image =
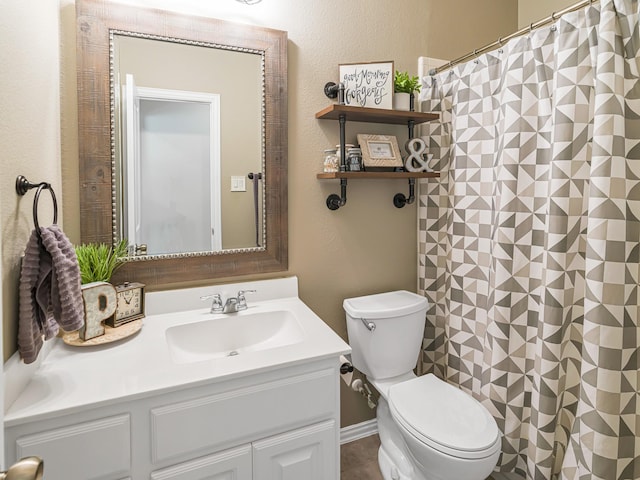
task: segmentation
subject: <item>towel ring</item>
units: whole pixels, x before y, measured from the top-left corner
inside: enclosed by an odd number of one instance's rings
[[[40,195],[43,189],[47,189],[50,193],[52,199],[54,212],[53,215],[53,224],[57,224],[58,209],[56,196],[51,184],[46,182],[34,183],[29,182],[24,176],[19,175],[16,180],[16,191],[19,195],[24,196],[26,192],[36,187],[37,189],[34,199],[33,208],[33,216],[35,228],[38,235],[41,233],[38,217],[38,204]]]

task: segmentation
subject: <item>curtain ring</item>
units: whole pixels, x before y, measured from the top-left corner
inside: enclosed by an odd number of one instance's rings
[[[502,37],[499,37],[498,39],[498,43],[501,47],[503,43]]]
[[[531,23],[529,29],[529,33],[532,33],[533,29],[533,23]]]
[[[557,19],[555,18],[556,12],[552,12],[551,18],[553,22],[554,21]]]

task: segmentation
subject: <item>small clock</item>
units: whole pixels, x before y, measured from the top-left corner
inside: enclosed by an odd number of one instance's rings
[[[117,327],[125,323],[145,317],[144,310],[144,291],[145,285],[141,283],[131,282],[127,282],[116,286],[117,306],[116,311],[112,318],[105,322],[112,327]]]

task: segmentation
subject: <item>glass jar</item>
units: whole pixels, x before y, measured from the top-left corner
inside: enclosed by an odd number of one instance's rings
[[[347,162],[343,164],[341,161],[341,148],[340,144],[337,144],[336,147],[337,154],[339,162],[339,167],[340,171],[347,171],[349,170]],[[354,147],[354,144],[345,144],[345,157],[349,158],[348,157],[347,153],[349,149]]]
[[[339,144],[338,143],[335,147],[338,156],[340,159],[341,152],[340,147],[342,146]],[[355,147],[355,145],[353,144],[347,144],[349,143],[345,144],[345,150],[347,153],[349,149]]]
[[[324,151],[324,159],[323,172],[327,173],[339,172],[339,157],[337,153],[336,149],[328,149]]]
[[[347,150],[347,169],[350,171],[362,171],[362,153],[360,148],[356,147],[352,147]]]

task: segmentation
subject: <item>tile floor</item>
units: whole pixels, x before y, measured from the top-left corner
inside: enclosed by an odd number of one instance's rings
[[[341,480],[384,480],[378,468],[377,454],[380,443],[378,435],[373,435],[348,443],[341,445]]]
[[[380,441],[378,435],[374,435],[341,445],[341,480],[384,480],[378,468],[377,457],[377,452],[380,445]],[[512,473],[494,473],[488,480],[522,480],[520,476]]]

